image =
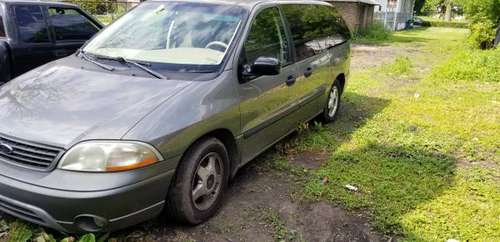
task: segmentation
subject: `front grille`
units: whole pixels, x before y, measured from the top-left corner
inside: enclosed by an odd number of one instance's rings
[[[56,160],[63,150],[58,148],[44,145],[36,144],[7,137],[0,135],[0,145],[3,144],[12,148],[12,152],[2,152],[0,149],[0,159],[14,164],[19,165],[30,168],[42,170],[46,170],[52,167],[52,165]]]

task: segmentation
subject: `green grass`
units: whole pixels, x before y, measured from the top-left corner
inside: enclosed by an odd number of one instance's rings
[[[377,22],[370,25],[365,29],[358,30],[354,35],[355,42],[360,43],[376,43],[386,41],[391,37],[392,33],[391,31],[385,28],[383,24]]]
[[[301,149],[316,149],[328,147],[332,155],[328,163],[314,173],[315,178],[306,183],[305,194],[310,199],[325,199],[352,209],[365,211],[371,215],[374,226],[383,233],[397,235],[408,241],[444,241],[451,239],[478,241],[500,241],[500,138],[499,111],[500,85],[497,80],[499,54],[493,51],[461,50],[468,31],[443,28],[430,28],[396,33],[385,45],[413,48],[417,46],[419,51],[410,57],[395,56],[394,61],[372,69],[356,71],[352,75],[344,100],[344,107],[338,122],[331,126],[298,137],[297,146]],[[349,192],[343,187],[349,183],[360,188],[358,193]],[[327,176],[330,182],[327,186],[318,181]]]
[[[466,28],[469,26],[469,22],[465,19],[459,20],[445,21],[444,19],[440,19],[427,16],[420,16],[418,17],[422,19],[427,22],[425,24],[429,27],[440,27],[459,28]]]
[[[393,63],[388,64],[384,65],[380,68],[380,71],[387,74],[391,76],[397,76],[406,75],[410,74],[411,70],[412,70],[413,66],[412,62],[409,57],[403,56],[398,56]]]
[[[308,199],[329,201],[370,215],[372,224],[382,233],[399,236],[403,241],[445,241],[449,239],[464,241],[500,241],[500,102],[500,86],[498,74],[499,53],[494,51],[467,50],[463,47],[468,30],[445,28],[429,28],[394,33],[389,39],[376,43],[409,50],[397,54],[392,61],[370,69],[357,68],[351,75],[339,119],[332,125],[311,124],[302,126],[300,135],[277,146],[278,150],[285,154],[288,150],[328,150],[331,154],[330,160],[319,169],[313,172],[288,164],[285,156],[278,157],[271,167],[285,172],[304,181],[304,196]],[[46,236],[44,230],[13,221],[6,225],[0,224],[0,232],[9,231],[8,237],[13,241],[24,241]],[[275,239],[280,240],[291,235],[276,215],[271,213],[268,222],[272,224],[276,232]],[[347,183],[359,187],[359,192],[353,193],[344,189]],[[84,241],[97,240],[88,234]],[[326,177],[330,180],[326,185],[321,181]]]
[[[500,82],[500,49],[494,49],[492,50],[478,51],[464,50],[460,50],[459,53],[449,60],[445,62],[436,68],[433,73],[432,78],[439,81],[451,81],[455,82],[464,81],[474,82],[472,81],[489,82]]]

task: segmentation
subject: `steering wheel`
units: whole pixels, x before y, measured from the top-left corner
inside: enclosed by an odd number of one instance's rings
[[[228,49],[229,45],[228,47],[228,44],[225,43],[220,41],[213,41],[209,43],[208,43],[205,48],[209,48],[215,46],[220,46],[224,48],[224,51]]]

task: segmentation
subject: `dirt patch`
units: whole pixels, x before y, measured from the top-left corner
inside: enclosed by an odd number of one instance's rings
[[[326,151],[306,151],[295,154],[289,155],[288,159],[290,163],[296,165],[301,166],[305,168],[314,169],[318,168],[323,164],[327,162],[330,156],[328,152]]]
[[[195,227],[181,226],[165,223],[159,219],[136,227],[127,233],[117,234],[118,241],[208,241],[223,242],[252,241],[261,242],[281,240],[286,241],[380,241],[382,237],[372,231],[366,219],[350,214],[343,209],[324,202],[310,203],[295,201],[291,196],[295,191],[294,181],[289,179],[286,174],[269,169],[263,168],[265,160],[253,163],[241,170],[226,195],[227,198],[223,207],[218,215],[206,223]],[[272,218],[274,214],[278,216],[273,218],[280,221],[274,223]],[[284,235],[284,238],[279,238],[280,234]]]
[[[283,204],[279,214],[284,217],[287,222],[288,226],[296,228],[304,238],[304,241],[357,241],[380,241],[381,237],[373,232],[364,218],[351,215],[344,210],[324,202],[318,202],[320,203],[304,204],[300,205],[291,203],[287,203]]]
[[[396,56],[406,56],[411,57],[422,51],[416,46],[414,48],[408,47],[383,46],[360,45],[352,45],[351,71],[366,69],[380,66],[384,64],[393,62]]]

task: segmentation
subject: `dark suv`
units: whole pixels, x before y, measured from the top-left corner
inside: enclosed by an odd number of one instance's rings
[[[169,218],[191,224],[199,224],[214,215],[220,206],[229,181],[241,167],[284,137],[297,129],[298,125],[320,116],[327,122],[334,121],[338,113],[342,94],[347,84],[350,62],[350,33],[336,9],[323,1],[263,1],[259,0],[179,1],[150,1],[143,3],[98,34],[76,54],[28,72],[0,88],[0,209],[20,218],[67,232],[96,232],[120,229],[157,216],[166,208]]]
[[[86,13],[75,5],[64,3],[33,1],[20,1],[0,0],[0,85],[25,72],[54,60],[71,55],[96,33],[103,27],[101,23]]]

